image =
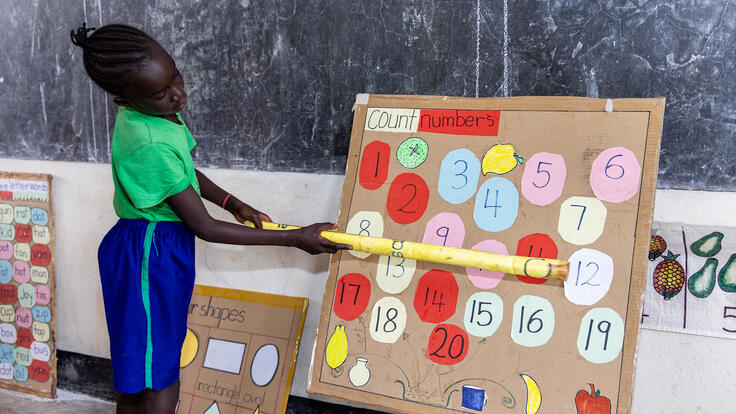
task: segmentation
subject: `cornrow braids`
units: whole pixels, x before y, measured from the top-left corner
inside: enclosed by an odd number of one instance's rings
[[[71,42],[83,49],[83,63],[89,77],[100,87],[107,92],[115,96],[120,96],[127,85],[126,75],[138,69],[143,62],[149,55],[153,45],[157,45],[156,41],[142,31],[130,26],[119,24],[106,25],[98,29],[86,27],[86,22],[75,31],[71,31]],[[89,31],[95,32],[88,36]]]

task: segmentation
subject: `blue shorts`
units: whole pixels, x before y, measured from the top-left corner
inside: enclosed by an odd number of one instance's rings
[[[115,390],[125,393],[137,393],[145,389],[160,390],[179,380],[180,357],[181,349],[186,334],[188,309],[191,298],[195,277],[194,235],[180,222],[149,222],[143,219],[135,220],[120,219],[116,225],[106,234],[98,250],[98,258],[107,325],[110,338],[110,346]]]

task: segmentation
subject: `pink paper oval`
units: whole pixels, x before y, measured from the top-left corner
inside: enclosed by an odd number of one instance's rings
[[[466,272],[470,281],[476,287],[482,289],[491,289],[497,286],[505,274],[504,272],[485,270],[474,268],[466,268]],[[489,239],[479,242],[470,249],[477,250],[500,254],[508,255],[509,254],[508,250],[504,244],[498,241]]]

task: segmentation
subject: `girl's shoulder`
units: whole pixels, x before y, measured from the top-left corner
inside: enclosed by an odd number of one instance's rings
[[[178,150],[181,142],[186,142],[186,134],[185,127],[162,118],[144,114],[136,110],[125,107],[120,107],[116,119],[112,144],[113,157],[126,156],[146,146],[163,144],[174,147]]]

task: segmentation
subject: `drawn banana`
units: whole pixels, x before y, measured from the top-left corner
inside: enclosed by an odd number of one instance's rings
[[[527,389],[526,414],[536,414],[539,410],[541,406],[542,397],[541,392],[538,385],[534,379],[530,376],[522,373],[520,376],[524,381]]]

